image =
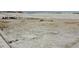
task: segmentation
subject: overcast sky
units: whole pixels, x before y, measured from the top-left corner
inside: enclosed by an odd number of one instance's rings
[[[0,10],[3,10],[1,11],[6,10],[4,11],[9,10],[9,11],[12,10],[19,11],[17,10],[23,11],[21,10],[26,11],[79,11],[79,0],[0,0]]]

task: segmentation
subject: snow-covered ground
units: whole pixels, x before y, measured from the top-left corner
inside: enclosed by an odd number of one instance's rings
[[[9,45],[14,48],[70,48],[77,47],[75,48],[79,47],[79,17],[78,17],[79,15],[77,14],[59,14],[43,15],[35,15],[37,14],[33,15],[26,16],[26,18],[19,20],[12,20],[12,21],[8,23],[8,27],[3,29],[4,30],[0,32],[4,33],[2,34],[6,40]],[[30,17],[30,20],[28,20],[28,17]],[[40,18],[38,19],[32,19],[34,18]]]

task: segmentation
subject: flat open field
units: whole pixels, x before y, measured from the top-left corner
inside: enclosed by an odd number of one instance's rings
[[[1,44],[0,42],[0,47],[2,48],[6,47],[4,48],[8,47],[6,48],[78,48],[79,46],[79,15],[77,14],[57,14],[45,15],[37,14],[33,15],[29,15],[29,16],[24,14],[22,17],[24,18],[20,18],[16,20],[8,19],[10,20],[2,21],[1,19],[0,24],[0,38],[1,36],[0,40]]]

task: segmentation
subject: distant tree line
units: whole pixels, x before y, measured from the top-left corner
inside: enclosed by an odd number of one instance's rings
[[[23,11],[0,11],[0,13],[23,13]]]
[[[2,17],[2,19],[17,19],[17,17]]]

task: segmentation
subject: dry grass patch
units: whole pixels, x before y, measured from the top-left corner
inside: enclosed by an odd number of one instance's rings
[[[8,25],[9,21],[3,21],[5,20],[2,21],[1,19],[0,24],[0,29],[3,30],[4,28],[8,28]]]
[[[66,24],[79,24],[79,22],[63,22]]]

